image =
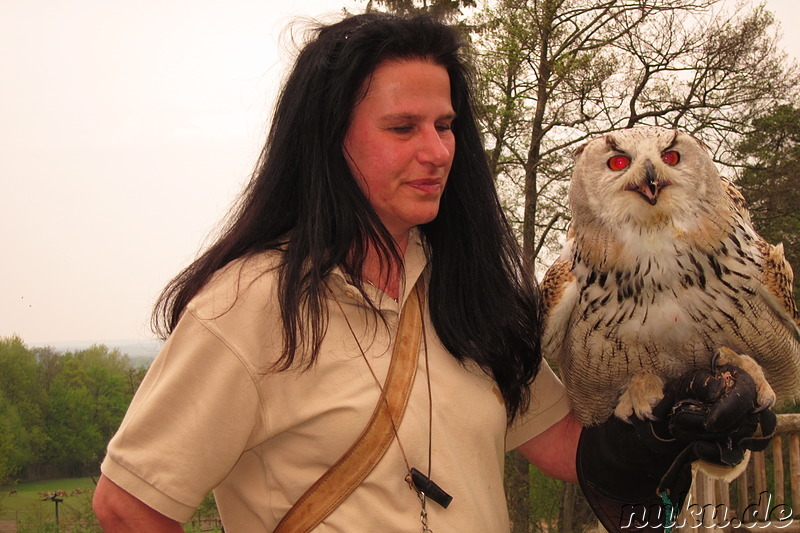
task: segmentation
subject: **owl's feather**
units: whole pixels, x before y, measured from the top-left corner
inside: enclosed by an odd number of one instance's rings
[[[578,418],[584,424],[599,423],[609,417],[635,374],[652,374],[666,380],[708,364],[719,348],[726,347],[757,360],[779,400],[790,401],[800,394],[800,322],[792,293],[792,272],[781,247],[768,244],[754,231],[744,198],[731,182],[722,178],[702,143],[685,133],[652,126],[616,131],[587,143],[578,150],[569,196],[573,219],[564,252],[546,274],[542,284],[546,316],[543,346],[546,357],[556,361]],[[623,169],[611,168],[627,163]]]

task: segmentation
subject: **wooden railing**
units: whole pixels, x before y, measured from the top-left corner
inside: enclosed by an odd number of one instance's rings
[[[800,533],[800,414],[778,414],[778,425],[776,434],[766,451],[752,453],[747,469],[741,476],[729,483],[711,478],[701,473],[696,475],[690,497],[677,521],[675,530],[682,532],[702,530],[714,530],[732,533],[738,531],[745,532],[750,531]]]

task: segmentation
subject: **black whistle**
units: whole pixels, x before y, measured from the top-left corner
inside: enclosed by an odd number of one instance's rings
[[[434,482],[420,471],[412,467],[411,470],[411,476],[414,487],[421,493],[444,508],[448,507],[452,500],[452,497],[442,489]]]

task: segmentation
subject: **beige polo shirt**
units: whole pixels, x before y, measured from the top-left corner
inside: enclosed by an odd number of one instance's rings
[[[329,303],[330,321],[317,365],[307,371],[265,372],[280,351],[281,327],[276,296],[276,252],[268,252],[235,262],[219,272],[189,307],[150,369],[109,448],[101,469],[108,478],[162,514],[186,522],[206,494],[213,489],[227,533],[271,532],[288,509],[355,441],[372,414],[381,393],[344,318],[349,321],[379,381],[384,382],[401,306],[377,290],[369,296],[379,303],[387,322],[374,319],[358,292],[337,272],[329,282],[341,309],[332,299]],[[509,433],[500,393],[493,381],[472,365],[462,366],[441,344],[427,315],[425,319],[433,412],[432,428],[428,422],[428,395],[424,351],[421,356],[408,407],[398,433],[410,465],[427,472],[429,432],[433,450],[430,477],[454,498],[447,510],[428,502],[429,525],[435,532],[503,532],[509,529],[503,485],[504,452],[530,439],[566,415],[569,407],[562,385],[545,364],[535,382],[532,408]],[[359,487],[314,531],[325,532],[382,531],[419,531],[420,502],[404,480],[407,470],[396,439],[382,460]],[[405,281],[401,304],[427,264],[422,246],[415,236],[406,250]]]

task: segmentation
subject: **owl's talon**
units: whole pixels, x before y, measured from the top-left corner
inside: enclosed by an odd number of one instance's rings
[[[663,420],[662,418],[657,416],[652,412],[652,411],[646,414],[644,419],[654,422],[662,422]]]
[[[664,381],[658,376],[653,374],[633,374],[619,399],[614,412],[615,416],[627,422],[634,416],[642,420],[658,421],[658,417],[653,414],[653,409],[663,398]]]
[[[748,373],[752,378],[756,384],[757,396],[756,402],[757,406],[754,412],[761,412],[771,407],[776,401],[776,394],[770,385],[767,381],[762,368],[753,358],[747,355],[738,353],[726,347],[721,347],[712,359],[712,369],[715,365],[730,364],[739,368]]]
[[[773,398],[769,399],[768,400],[767,398],[763,404],[759,402],[759,403],[756,408],[751,412],[755,413],[759,413],[770,408],[773,404],[775,399],[773,395]],[[759,393],[759,395],[759,401],[761,398]]]
[[[627,423],[632,423],[631,420],[634,411],[632,405],[630,404],[630,400],[629,396],[623,393],[614,411],[614,416],[623,421]]]

